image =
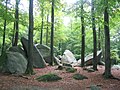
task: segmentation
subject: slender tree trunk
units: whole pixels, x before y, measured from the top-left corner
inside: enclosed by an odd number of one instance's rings
[[[15,10],[16,8],[15,13],[15,20],[16,18],[15,24],[15,28],[16,32],[15,33],[15,37],[14,46],[17,46],[18,40],[19,34],[18,36],[19,32],[19,4],[20,0],[16,0],[16,6]]]
[[[60,52],[61,48],[61,43],[59,41],[58,45],[58,49]]]
[[[92,13],[92,22],[93,36],[93,44],[94,48],[93,53],[93,69],[96,70],[97,70],[97,43],[96,36],[96,32],[95,19],[95,10],[94,6],[95,0],[92,0],[92,11],[91,9]]]
[[[14,46],[14,42],[15,36],[15,21],[13,27],[13,31],[12,42],[12,46]]]
[[[47,16],[47,24],[46,35],[46,45],[48,45],[48,27],[49,21],[48,23],[49,17],[49,13]]]
[[[43,23],[44,25],[43,18],[44,18],[43,15],[43,9],[45,8],[42,8],[42,18],[41,27],[41,31],[40,40],[40,44],[42,44],[43,40],[42,41],[43,37]]]
[[[54,42],[54,0],[52,0],[52,4],[51,17],[51,43],[50,48],[51,46],[51,53],[50,51],[51,57],[51,65],[53,65],[54,61],[53,63],[54,59],[53,61],[54,57],[54,48],[53,50]]]
[[[83,0],[82,0],[81,5],[81,28],[82,34],[82,38],[81,51],[81,67],[84,67],[84,64],[85,60],[84,62],[85,52],[85,30],[84,21],[83,10],[84,12],[83,5]]]
[[[6,18],[5,16],[4,25],[3,37],[2,50],[1,54],[4,54],[5,50],[5,40],[6,36],[5,38],[6,34]],[[7,4],[8,0],[6,0],[6,16],[7,14]]]
[[[2,53],[0,54],[4,54],[5,50],[5,42],[6,30],[6,19],[4,22],[4,27],[3,38],[2,49]]]
[[[112,77],[111,70],[111,66],[110,53],[110,40],[109,27],[109,20],[108,7],[108,0],[103,0],[105,1],[105,5],[104,16],[104,24],[105,38],[105,71],[104,75],[107,79],[108,78]]]
[[[26,74],[33,74],[33,0],[29,0],[29,32],[28,36],[29,40],[28,41],[28,62],[27,67]]]
[[[100,32],[100,28],[99,26],[98,35],[98,50],[101,50],[101,44],[100,41],[101,43],[101,39],[100,36],[101,38]]]
[[[104,31],[101,31],[101,43],[102,55],[102,57],[103,55],[102,60],[105,60],[105,35]]]

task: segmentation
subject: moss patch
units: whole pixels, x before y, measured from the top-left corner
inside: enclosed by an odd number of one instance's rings
[[[41,81],[47,82],[52,81],[57,81],[62,79],[62,78],[54,74],[48,73],[50,74],[46,74],[37,78],[36,79],[36,80]]]
[[[76,74],[74,74],[73,77],[74,79],[79,80],[87,79],[89,78],[85,76],[78,73]]]
[[[101,88],[95,85],[91,85],[90,88],[90,90],[101,90]]]
[[[66,71],[69,73],[73,73],[77,71],[78,70],[71,67],[67,67],[69,68],[66,68]]]

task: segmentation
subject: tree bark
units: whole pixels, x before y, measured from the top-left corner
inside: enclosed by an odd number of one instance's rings
[[[5,50],[5,44],[6,32],[6,18],[5,16],[4,25],[3,37],[2,50],[1,54],[4,54]],[[6,16],[7,14],[7,4],[8,0],[6,0]]]
[[[46,45],[48,45],[48,27],[49,21],[48,23],[49,17],[49,13],[47,16],[47,24],[46,35]]]
[[[91,9],[92,13],[92,22],[93,36],[93,47],[94,45],[93,54],[93,69],[96,70],[97,70],[97,43],[96,36],[96,32],[95,19],[95,10],[94,6],[95,0],[92,0],[92,11]]]
[[[100,32],[100,28],[99,26],[98,35],[98,50],[101,50],[101,42],[100,44],[101,41],[101,37],[100,39],[101,35]]]
[[[84,61],[85,53],[85,30],[84,21],[83,10],[84,12],[83,5],[83,0],[82,0],[81,5],[81,28],[82,34],[82,38],[81,51],[81,67],[84,67],[84,65],[85,59]]]
[[[13,31],[12,42],[12,46],[14,46],[14,42],[15,36],[15,23],[14,21],[13,27]]]
[[[105,71],[104,76],[107,78],[111,78],[112,74],[111,73],[111,66],[110,53],[110,40],[109,27],[109,20],[108,7],[108,0],[103,0],[105,1],[105,5],[104,16],[104,25],[105,39]]]
[[[50,52],[51,56],[51,65],[53,65],[54,61],[53,63],[54,59],[53,61],[54,57],[54,48],[53,50],[54,42],[54,0],[52,0],[52,4],[51,17],[51,46],[50,44],[51,50]]]
[[[15,33],[15,37],[14,46],[17,46],[19,34],[19,4],[20,0],[16,0],[16,4],[15,13],[15,28],[16,32]]]
[[[28,40],[29,38],[28,43],[28,62],[27,67],[26,74],[31,74],[29,75],[33,74],[33,0],[30,0],[29,3],[29,29]]]
[[[43,9],[45,8],[42,8],[42,18],[41,27],[41,31],[40,40],[40,44],[42,44],[43,40],[42,41],[43,37],[43,23],[44,25],[43,18],[44,18],[43,15]]]

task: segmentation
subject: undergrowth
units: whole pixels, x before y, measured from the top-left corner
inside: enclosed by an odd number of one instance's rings
[[[66,71],[69,73],[73,73],[77,71],[77,70],[71,67],[67,67],[69,68],[66,68]]]
[[[47,82],[52,81],[57,81],[63,79],[55,74],[50,73],[48,74],[47,74],[40,76],[37,78],[36,79],[36,80],[41,81]]]
[[[73,77],[74,79],[79,80],[87,79],[89,78],[85,76],[78,73],[76,74],[74,74]]]

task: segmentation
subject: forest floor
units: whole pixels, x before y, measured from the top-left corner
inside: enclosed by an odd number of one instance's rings
[[[68,73],[64,70],[56,70],[57,66],[47,66],[46,68],[38,69],[34,69],[34,70],[36,74],[31,76],[26,76],[22,77],[14,75],[2,74],[0,74],[0,90],[90,90],[90,86],[93,85],[95,85],[101,88],[100,90],[120,90],[120,81],[113,79],[104,79],[103,75],[102,75],[104,71],[104,66],[98,66],[98,71],[94,72],[89,72],[84,70],[80,67],[75,67],[77,70],[77,72],[73,73]],[[57,81],[53,82],[38,82],[35,78],[41,75],[47,74],[50,73],[54,73],[63,78],[62,79],[62,80]],[[80,80],[76,80],[71,77],[76,73],[79,73],[88,77],[88,79]],[[120,79],[120,69],[112,69],[112,72],[113,76]]]

